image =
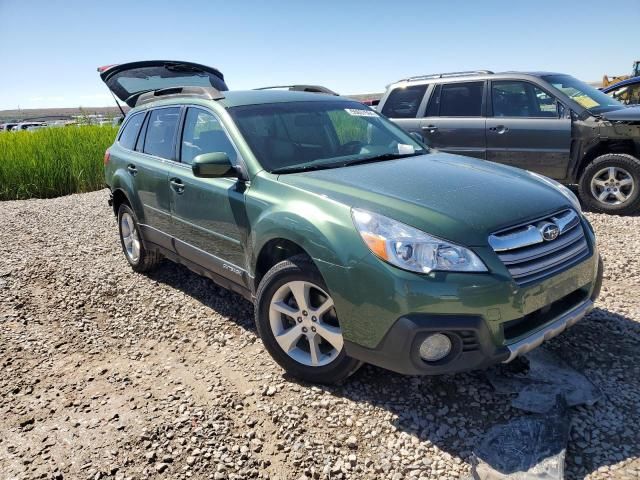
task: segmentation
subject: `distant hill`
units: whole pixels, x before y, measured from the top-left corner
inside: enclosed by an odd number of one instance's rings
[[[109,107],[66,108],[25,109],[15,110],[0,110],[0,123],[16,121],[33,120],[44,120],[69,119],[74,116],[83,115],[102,115],[110,117],[122,115],[118,108],[109,106]],[[129,108],[125,105],[123,108],[126,112]]]

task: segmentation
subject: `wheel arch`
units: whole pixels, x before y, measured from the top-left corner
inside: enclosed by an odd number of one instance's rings
[[[347,225],[338,218],[334,217],[316,217],[313,221],[298,214],[284,211],[270,212],[260,218],[255,224],[250,238],[254,239],[251,246],[250,267],[256,289],[264,274],[276,263],[292,256],[303,254],[309,257],[326,281],[327,279],[323,268],[329,265],[346,266],[349,262],[349,257],[354,251],[347,246],[352,239],[350,234],[357,236],[350,219]],[[364,248],[361,239],[353,237],[357,244]]]
[[[141,202],[135,193],[135,189],[132,183],[131,176],[127,174],[126,176],[116,172],[113,179],[111,190],[113,197],[113,204],[114,214],[117,215],[119,207],[125,201],[133,210],[139,222],[144,222],[144,213]]]
[[[633,140],[604,140],[589,148],[583,156],[576,173],[576,180],[580,181],[586,167],[595,159],[602,155],[613,153],[620,153],[633,155],[635,157],[640,159],[640,149]]]
[[[254,272],[254,287],[255,291],[264,276],[273,266],[282,261],[298,255],[304,255],[308,257],[311,262],[313,262],[312,258],[304,248],[294,241],[281,237],[277,237],[269,240],[262,246],[256,257]]]

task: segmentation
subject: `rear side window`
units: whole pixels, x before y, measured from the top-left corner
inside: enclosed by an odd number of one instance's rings
[[[170,108],[162,108],[151,111],[146,132],[146,136],[144,146],[144,153],[168,159],[174,159],[175,143],[175,136],[180,114],[180,108],[176,107]]]
[[[484,82],[469,82],[467,83],[458,83],[442,85],[441,89],[440,104],[440,117],[477,117],[482,115],[482,105]]]
[[[189,108],[185,120],[181,148],[181,162],[187,164],[191,164],[195,156],[207,153],[218,152],[223,152],[227,154],[231,162],[235,164],[237,159],[237,155],[233,145],[216,117],[210,113],[200,109],[194,108]]]
[[[381,113],[390,118],[413,118],[417,116],[418,109],[426,91],[427,85],[416,85],[402,88],[398,88],[392,91],[385,102]]]
[[[135,145],[136,140],[141,126],[144,119],[144,112],[140,112],[135,114],[128,120],[121,133],[118,141],[121,146],[126,149],[133,150]]]

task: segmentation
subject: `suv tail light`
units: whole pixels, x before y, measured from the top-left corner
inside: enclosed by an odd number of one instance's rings
[[[109,162],[110,158],[110,154],[109,150],[106,150],[104,156],[104,165],[106,166]]]

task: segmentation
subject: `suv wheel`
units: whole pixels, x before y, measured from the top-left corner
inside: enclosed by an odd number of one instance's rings
[[[580,180],[579,186],[581,199],[589,209],[598,212],[623,215],[635,213],[640,207],[640,160],[629,154],[605,154],[593,160],[585,169]]]
[[[131,208],[125,204],[121,204],[118,210],[118,220],[121,245],[126,258],[134,271],[141,272],[149,271],[153,268],[160,262],[162,258],[160,254],[154,251],[148,251],[144,246],[135,214]]]
[[[268,352],[289,374],[306,381],[318,383],[339,383],[358,369],[360,362],[347,356],[345,352],[341,328],[336,313],[333,301],[319,272],[310,260],[305,256],[297,256],[281,262],[272,267],[261,281],[257,292],[255,313],[258,332]]]

